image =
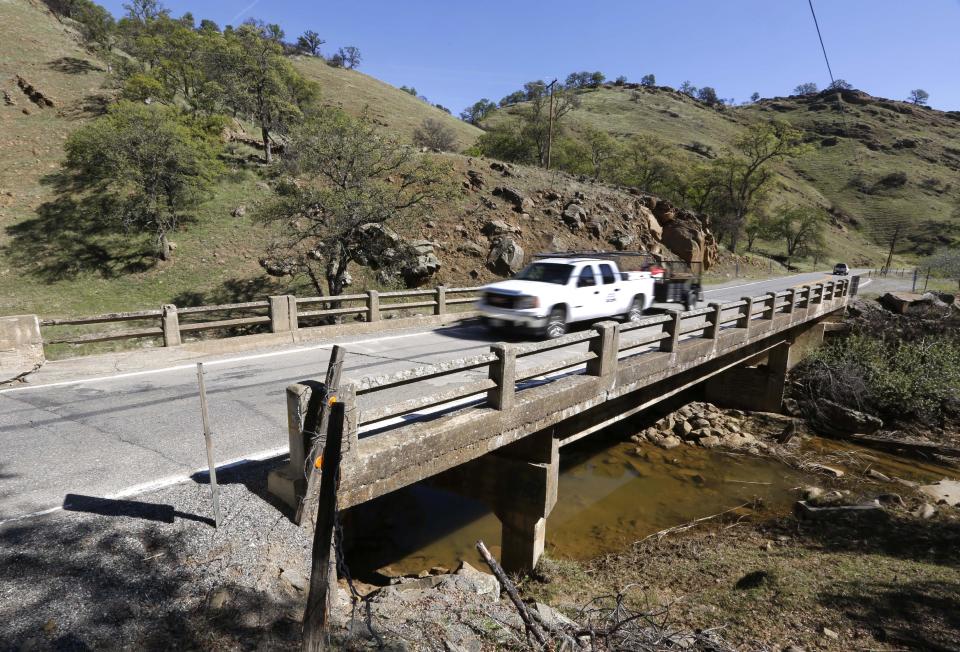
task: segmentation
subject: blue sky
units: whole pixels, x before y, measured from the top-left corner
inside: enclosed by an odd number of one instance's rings
[[[755,90],[765,97],[788,94],[798,83],[812,81],[822,88],[830,82],[806,0],[527,0],[471,2],[400,0],[356,0],[344,2],[295,2],[287,0],[164,0],[175,16],[189,10],[198,18],[211,18],[222,26],[255,17],[282,25],[289,41],[307,29],[314,29],[327,41],[326,54],[342,45],[356,45],[364,55],[360,70],[397,86],[406,85],[457,112],[480,97],[497,100],[531,79],[562,78],[574,70],[599,70],[612,78],[623,74],[633,81],[652,71],[660,84],[676,86],[688,78],[695,86],[713,85],[722,97],[745,101]],[[960,0],[813,0],[834,74],[875,95],[904,100],[913,87],[928,90],[932,107],[960,111],[960,37]],[[122,15],[121,0],[103,2],[113,13]]]

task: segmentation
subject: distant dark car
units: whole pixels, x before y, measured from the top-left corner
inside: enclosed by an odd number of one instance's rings
[[[844,276],[849,275],[849,268],[847,264],[843,263],[839,263],[834,266],[833,273],[835,275],[840,275]]]

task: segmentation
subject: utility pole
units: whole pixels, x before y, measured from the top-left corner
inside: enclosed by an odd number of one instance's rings
[[[896,224],[891,240],[887,260],[881,272],[885,277],[889,270],[890,266],[892,262],[892,258],[896,244],[900,234],[902,226],[901,224]]]
[[[546,157],[546,169],[549,170],[551,166],[551,159],[554,117],[554,89],[557,79],[555,79],[548,85],[549,93],[549,104],[548,127],[548,137]]]

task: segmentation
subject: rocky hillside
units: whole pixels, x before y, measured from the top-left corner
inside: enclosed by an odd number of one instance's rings
[[[576,136],[591,129],[604,130],[621,139],[640,134],[655,136],[668,143],[667,157],[680,169],[709,161],[731,145],[747,126],[758,120],[783,119],[802,131],[812,150],[808,154],[777,166],[777,187],[770,205],[805,204],[819,206],[830,212],[833,222],[828,244],[832,256],[867,262],[882,260],[894,224],[902,223],[907,237],[899,239],[898,252],[908,256],[924,255],[937,247],[960,241],[960,185],[956,181],[960,166],[960,112],[946,112],[872,96],[859,91],[825,92],[814,95],[766,99],[750,105],[710,107],[668,87],[647,88],[631,84],[581,91],[581,105],[564,118],[567,128]],[[520,108],[516,107],[493,113],[488,124],[503,120]],[[762,249],[777,253],[778,243],[762,243]]]
[[[421,269],[418,275],[424,282],[454,284],[485,282],[515,273],[534,254],[552,251],[629,249],[645,249],[688,262],[703,260],[707,268],[717,260],[718,251],[708,225],[692,213],[650,195],[636,194],[601,184],[580,181],[568,175],[478,158],[448,155],[462,179],[462,198],[457,204],[420,225],[405,228],[402,235],[423,253],[418,265],[431,268],[429,277]]]
[[[253,218],[257,203],[271,192],[267,174],[239,123],[228,130],[224,161],[228,170],[192,221],[173,234],[176,250],[172,261],[156,262],[144,237],[107,232],[77,206],[72,195],[50,182],[58,169],[67,135],[102,112],[112,93],[105,64],[80,46],[72,23],[55,17],[39,0],[3,0],[0,4],[0,194],[0,313],[78,314],[149,307],[168,302],[183,304],[243,300],[275,292],[312,293],[307,287],[265,275],[260,263],[268,234]],[[654,198],[575,180],[565,175],[450,154],[434,154],[448,158],[461,177],[462,193],[423,223],[394,225],[398,237],[418,248],[418,265],[402,278],[384,278],[363,267],[352,270],[354,288],[422,283],[471,284],[508,275],[533,254],[545,250],[662,247],[665,253],[693,259],[706,252],[708,264],[717,256],[711,235],[698,219]],[[294,66],[320,84],[322,101],[356,114],[367,111],[383,129],[407,139],[426,117],[442,120],[454,131],[460,147],[469,146],[481,131],[412,96],[357,71],[330,68],[317,58],[294,57]]]

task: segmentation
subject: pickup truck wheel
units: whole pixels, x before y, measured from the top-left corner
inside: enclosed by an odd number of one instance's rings
[[[567,333],[566,315],[565,310],[560,307],[556,307],[551,310],[547,319],[547,323],[545,329],[545,336],[549,339],[554,339],[562,336]]]
[[[632,323],[638,322],[643,318],[644,312],[644,299],[642,295],[634,298],[626,315],[626,321]]]
[[[686,310],[691,310],[696,307],[697,299],[697,293],[694,291],[688,291],[684,297],[684,305]]]

